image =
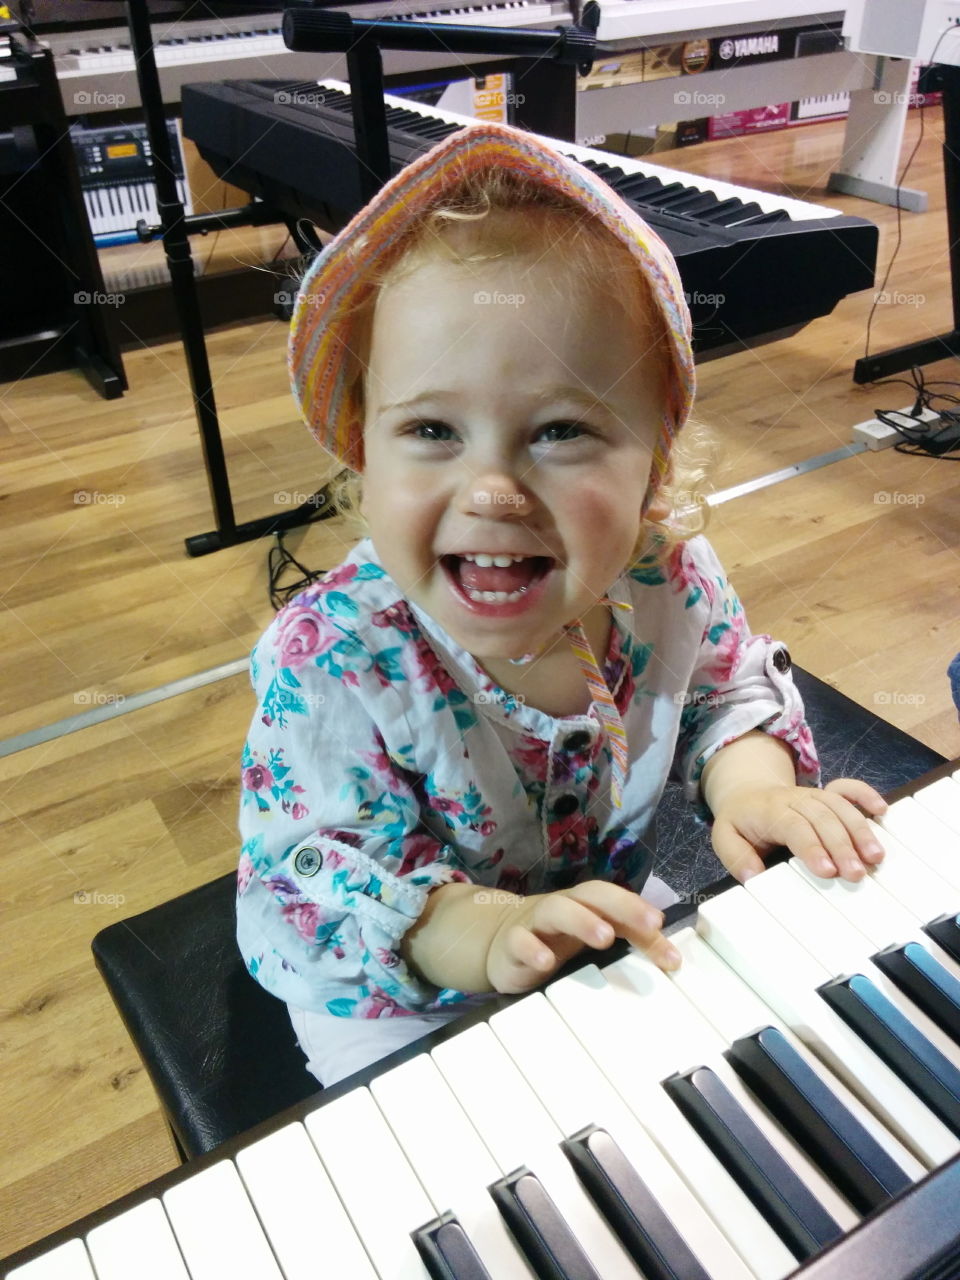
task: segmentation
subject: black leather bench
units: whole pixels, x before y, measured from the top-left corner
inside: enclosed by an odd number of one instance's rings
[[[232,870],[215,881],[100,932],[92,942],[96,962],[154,1085],[183,1157],[202,1154],[318,1091],[319,1086],[307,1071],[284,1004],[263,990],[246,972],[235,941],[235,874]],[[793,670],[822,762],[825,782],[840,776],[861,777],[883,793],[910,782],[944,761],[943,757],[796,666]],[[708,830],[696,821],[676,783],[669,783],[658,813],[659,852],[656,871],[682,895],[713,882],[723,871],[710,846]]]

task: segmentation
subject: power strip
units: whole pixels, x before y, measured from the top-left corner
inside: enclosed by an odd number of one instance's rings
[[[904,438],[894,428],[881,422],[876,417],[852,427],[854,440],[863,443],[872,451],[877,451],[893,446]],[[928,422],[937,420],[941,415],[931,410],[923,409],[918,416],[918,420]],[[895,411],[904,414],[904,426],[917,425],[912,415],[912,406],[907,406],[903,411]]]

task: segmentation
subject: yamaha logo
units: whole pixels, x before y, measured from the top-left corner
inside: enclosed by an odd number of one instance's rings
[[[754,36],[723,40],[719,47],[719,57],[724,61],[749,57],[766,56],[779,53],[779,34],[766,34]]]

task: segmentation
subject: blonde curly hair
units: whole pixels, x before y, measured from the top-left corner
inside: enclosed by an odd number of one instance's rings
[[[664,378],[670,376],[669,346],[663,318],[652,300],[650,286],[626,247],[580,204],[518,174],[497,169],[471,175],[412,229],[377,273],[352,311],[354,346],[349,354],[351,391],[361,419],[373,318],[380,290],[440,256],[467,267],[497,258],[554,255],[558,262],[558,302],[573,288],[599,282],[620,306]],[[677,544],[706,529],[710,511],[703,485],[716,468],[721,454],[718,438],[704,423],[690,419],[672,444],[668,472],[655,495],[670,508],[665,519],[644,518],[627,570],[645,557],[664,563]],[[370,531],[361,512],[363,475],[344,468],[328,485],[330,501],[343,517],[346,535],[360,539]],[[361,260],[365,247],[361,238],[352,251]]]

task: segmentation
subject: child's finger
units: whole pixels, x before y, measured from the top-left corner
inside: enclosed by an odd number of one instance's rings
[[[578,941],[586,946],[602,948],[611,945],[615,936],[615,925],[609,922],[590,905],[585,904],[573,896],[562,893],[551,893],[540,898],[527,923],[528,927],[539,936],[559,934]]]
[[[753,846],[736,829],[728,820],[716,818],[711,835],[714,851],[729,873],[742,883],[764,869],[764,863]]]
[[[831,781],[824,786],[823,791],[840,795],[847,800],[860,806],[872,815],[879,815],[887,810],[887,803],[875,789],[865,782],[859,779],[847,778],[839,778]]]
[[[854,806],[836,792],[830,794],[824,791],[808,790],[798,804],[798,809],[809,817],[826,854],[833,860],[841,876],[848,879],[861,879],[867,867],[879,863],[885,854],[868,822]],[[810,869],[816,872],[816,867],[810,862]]]
[[[536,987],[557,968],[560,962],[552,950],[524,926],[518,924],[511,927],[496,948],[496,952],[488,966],[488,975],[496,990],[506,994],[522,994]]]

